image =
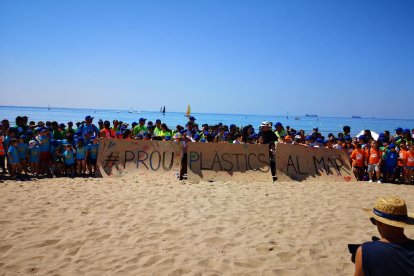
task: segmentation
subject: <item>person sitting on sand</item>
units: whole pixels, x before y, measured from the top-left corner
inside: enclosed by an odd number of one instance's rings
[[[405,201],[401,198],[392,196],[390,197],[382,197],[378,199],[373,209],[367,210],[370,214],[370,219],[373,224],[377,226],[378,231],[381,236],[381,240],[363,243],[358,249],[356,253],[355,266],[355,276],[368,275],[391,275],[395,276],[400,275],[414,275],[414,240],[409,239],[404,233],[404,228],[409,227],[414,225],[414,214],[407,213],[407,207]]]

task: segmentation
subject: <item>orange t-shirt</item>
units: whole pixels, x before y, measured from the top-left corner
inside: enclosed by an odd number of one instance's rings
[[[404,166],[404,163],[405,155],[408,151],[401,148],[399,152],[398,166],[400,166],[400,167]]]
[[[114,130],[110,129],[105,129],[105,128],[100,131],[101,136],[102,134],[104,138],[115,138],[115,134]]]
[[[353,151],[351,155],[352,165],[352,166],[357,167],[364,167],[365,156],[365,151],[362,149],[357,149],[353,150]]]
[[[372,148],[367,150],[366,151],[366,156],[368,159],[368,163],[369,165],[376,164],[380,161],[381,155],[382,157],[381,151]]]
[[[405,164],[406,166],[410,167],[414,167],[414,152],[412,151],[407,151],[405,154],[404,158]]]

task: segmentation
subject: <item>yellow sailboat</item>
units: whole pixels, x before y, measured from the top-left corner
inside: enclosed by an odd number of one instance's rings
[[[185,116],[188,117],[192,116],[191,115],[191,108],[189,104],[188,103],[187,110]]]

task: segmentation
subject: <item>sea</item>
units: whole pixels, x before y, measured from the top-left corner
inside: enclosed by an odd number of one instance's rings
[[[319,131],[325,136],[331,133],[336,134],[342,131],[343,126],[347,125],[351,127],[351,135],[355,136],[363,130],[368,129],[377,133],[389,130],[392,134],[397,127],[414,129],[414,119],[394,119],[374,118],[330,117],[310,116],[304,114],[295,116],[289,115],[270,115],[236,114],[198,113],[192,113],[199,125],[206,123],[210,125],[221,123],[229,125],[234,124],[238,126],[245,126],[251,124],[257,132],[262,121],[268,121],[273,123],[280,122],[285,126],[289,126],[297,130],[303,129],[307,133],[311,133],[314,127],[318,127]],[[89,115],[93,117],[96,125],[99,119],[112,121],[116,119],[127,123],[138,122],[139,118],[144,118],[155,123],[155,119],[159,119],[171,129],[175,129],[176,125],[185,125],[187,121],[184,112],[167,112],[163,114],[159,111],[129,110],[97,109],[73,108],[41,107],[0,106],[0,119],[8,119],[13,126],[16,116],[28,116],[30,121],[55,121],[62,123],[83,121],[85,116]]]

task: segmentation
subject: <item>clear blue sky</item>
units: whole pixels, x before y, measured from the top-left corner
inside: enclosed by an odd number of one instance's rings
[[[414,0],[331,1],[291,1],[235,1],[225,0],[188,1],[90,0],[68,1],[0,0],[0,105],[80,107],[123,109],[158,110],[164,104],[171,111],[185,111],[187,104],[191,104],[193,112],[260,114],[276,115],[313,113],[322,116],[348,116],[355,115],[397,118],[414,118]]]

